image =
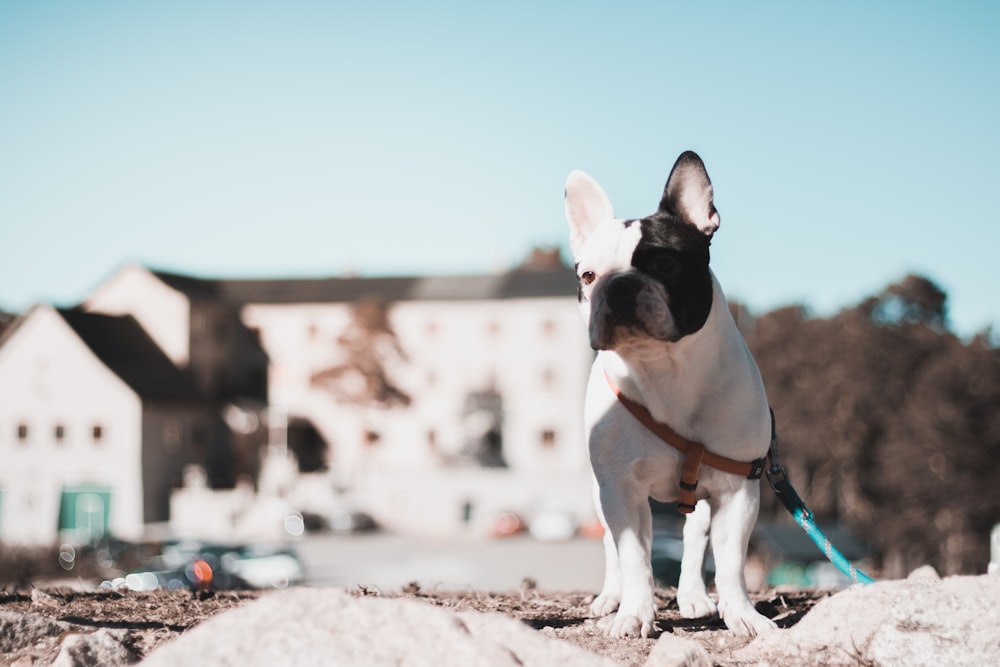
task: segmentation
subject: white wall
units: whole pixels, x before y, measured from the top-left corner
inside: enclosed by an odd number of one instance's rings
[[[110,487],[112,494],[109,531],[124,538],[141,536],[143,524],[140,452],[141,410],[139,398],[94,356],[55,310],[45,305],[33,310],[0,350],[0,540],[24,543],[50,543],[56,539],[61,489],[67,485],[92,484]],[[22,442],[18,437],[19,423],[28,426],[28,438]],[[103,433],[99,443],[93,440],[93,426],[100,425]],[[65,437],[57,442],[54,428],[63,424]]]
[[[115,315],[132,315],[173,362],[181,368],[188,364],[190,353],[190,303],[185,295],[169,287],[144,267],[134,264],[128,264],[97,288],[82,305],[89,311]]]
[[[482,534],[501,510],[516,511],[526,518],[545,508],[566,509],[582,522],[592,518],[591,477],[583,430],[582,403],[592,355],[574,298],[481,301],[404,301],[393,304],[388,317],[407,358],[388,361],[389,378],[413,398],[408,408],[386,410],[338,404],[330,394],[308,382],[313,372],[342,361],[336,341],[352,320],[348,304],[248,305],[243,312],[244,323],[259,330],[270,361],[270,402],[276,409],[309,418],[332,445],[331,472],[336,483],[351,490],[350,498],[388,527],[406,532],[447,533],[466,529]],[[467,436],[462,416],[469,392],[496,390],[503,396],[503,454],[510,468],[485,470],[474,467],[442,467],[443,461],[464,449]],[[465,501],[473,505],[472,525],[462,525],[461,512]],[[364,431],[376,430],[381,436],[377,445],[365,446]],[[545,430],[555,433],[554,442],[542,443]],[[435,445],[430,444],[429,432],[435,432]]]
[[[588,466],[582,432],[582,400],[591,356],[574,299],[554,298],[486,301],[407,301],[393,304],[389,318],[407,358],[387,360],[390,379],[413,398],[409,408],[389,410],[342,405],[321,388],[310,385],[310,377],[316,371],[343,361],[336,341],[350,322],[350,308],[344,304],[248,305],[242,313],[246,324],[261,331],[261,341],[271,360],[269,398],[274,407],[311,419],[333,446],[331,464],[350,476],[376,468],[434,467],[441,457],[459,452],[466,440],[462,419],[468,393],[496,389],[504,398],[504,454],[511,468],[566,470]],[[363,442],[366,429],[380,432],[379,444],[367,447]],[[550,447],[542,444],[542,432],[552,431],[557,435]],[[435,433],[435,445],[431,447],[429,433]]]

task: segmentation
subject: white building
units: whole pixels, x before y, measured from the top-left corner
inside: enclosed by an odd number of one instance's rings
[[[495,515],[506,509],[525,516],[547,509],[562,509],[584,522],[590,518],[589,468],[582,429],[582,400],[591,354],[578,312],[573,272],[559,265],[483,276],[313,279],[309,280],[205,280],[127,265],[94,291],[81,308],[110,321],[138,323],[178,374],[192,380],[207,412],[225,417],[229,442],[210,451],[231,457],[230,466],[187,452],[163,472],[158,488],[177,484],[177,466],[202,460],[218,479],[212,486],[227,487],[240,476],[258,478],[261,444],[268,438],[267,460],[278,461],[292,455],[302,476],[293,479],[264,470],[258,489],[283,496],[292,507],[321,513],[341,505],[369,512],[387,527],[424,533],[487,528]],[[95,421],[97,406],[121,402],[114,415],[131,415],[133,435],[151,408],[108,359],[88,359],[85,346],[57,310],[41,306],[7,333],[0,349],[0,402],[0,448],[0,539],[30,537],[17,521],[32,507],[58,505],[61,492],[44,491],[45,499],[24,500],[23,478],[47,467],[53,489],[85,482],[106,488],[110,476],[128,478],[133,498],[153,483],[143,465],[164,435],[124,436],[115,442],[106,476],[55,473],[101,467],[85,445],[27,444],[18,437],[21,422],[32,421],[31,439],[62,420]],[[161,517],[159,512],[140,516],[133,503],[129,520],[112,510],[108,529],[123,536],[136,536],[138,523]],[[42,542],[58,524],[49,506],[30,538]],[[30,399],[28,388],[51,376],[45,401]],[[38,355],[48,355],[48,372],[39,372]],[[43,447],[60,454],[57,458],[36,456]],[[21,334],[26,329],[47,331],[44,336]]]
[[[167,521],[171,487],[180,479],[183,464],[193,461],[208,462],[218,423],[192,379],[172,364],[132,317],[112,317],[39,305],[6,331],[0,341],[0,540],[19,543],[51,543],[60,532],[67,541],[89,541],[108,533],[127,539],[140,539],[148,525]]]
[[[521,271],[489,276],[270,282],[266,293],[247,283],[229,285],[245,304],[242,320],[258,333],[270,360],[269,402],[272,410],[288,417],[290,446],[296,451],[296,427],[306,434],[314,430],[326,445],[329,473],[338,488],[354,490],[366,507],[397,528],[450,532],[465,519],[481,526],[503,509],[529,514],[546,507],[562,507],[584,521],[590,513],[589,472],[582,422],[583,393],[592,357],[578,311],[573,273],[567,269]],[[364,400],[367,379],[356,363],[358,340],[370,344],[360,355],[374,357],[384,376],[379,382],[393,407]],[[357,313],[359,306],[384,313],[383,325],[360,324],[374,316]]]

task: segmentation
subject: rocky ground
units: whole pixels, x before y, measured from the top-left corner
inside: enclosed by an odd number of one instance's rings
[[[140,659],[209,618],[271,594],[253,591],[174,591],[132,592],[128,591],[80,592],[59,588],[17,593],[0,593],[0,663],[22,667],[53,664],[68,630],[84,633],[107,629],[131,655],[127,660]],[[538,590],[528,580],[519,592],[462,592],[421,590],[416,584],[391,595],[363,588],[350,592],[355,597],[383,597],[412,600],[456,612],[493,612],[515,619],[549,637],[561,639],[625,665],[643,665],[656,642],[656,638],[632,640],[609,639],[598,629],[587,608],[593,597],[589,594]],[[658,636],[667,633],[695,640],[702,645],[715,664],[726,665],[733,650],[748,644],[750,640],[732,636],[717,618],[681,619],[671,589],[658,590]],[[819,600],[829,595],[821,591],[771,591],[754,597],[758,609],[775,620],[780,627],[791,627]],[[72,627],[39,625],[39,635],[30,640],[25,633],[19,640],[12,618],[13,614],[28,615],[67,624]]]
[[[112,667],[143,661],[143,666],[213,664],[246,667],[287,664],[485,666],[571,664],[575,667],[749,665],[979,665],[1000,663],[1000,576],[938,578],[930,569],[905,580],[857,586],[833,594],[802,590],[772,590],[753,598],[759,610],[775,620],[780,630],[753,640],[734,636],[715,618],[690,620],[679,617],[671,589],[658,590],[657,636],[647,639],[609,639],[588,614],[589,594],[540,590],[528,581],[517,591],[491,592],[423,590],[414,584],[390,595],[373,589],[300,588],[274,592],[233,591],[81,592],[56,588],[0,593],[0,663],[19,667],[99,665]]]

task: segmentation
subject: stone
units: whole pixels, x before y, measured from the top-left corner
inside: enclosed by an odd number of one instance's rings
[[[701,644],[694,640],[682,638],[665,632],[655,643],[643,667],[712,667],[712,662],[707,652]]]
[[[246,667],[287,664],[334,664],[344,666],[375,667],[404,665],[418,667],[544,667],[561,663],[578,667],[616,667],[616,662],[536,631],[522,623],[502,615],[471,612],[459,613],[411,599],[366,597],[358,598],[336,589],[299,588],[276,593],[203,622],[174,641],[155,650],[141,663],[144,667],[169,667],[180,664],[205,664]]]
[[[33,646],[37,643],[47,638],[58,637],[74,628],[71,624],[53,620],[34,614],[24,614],[6,611],[0,611],[0,654],[10,654]]]
[[[125,633],[121,631],[113,631],[103,628],[93,632],[69,634],[62,642],[59,653],[50,667],[117,667],[137,663],[139,658],[121,643]]]
[[[963,576],[940,579],[924,577],[854,586],[823,600],[792,628],[764,635],[733,654],[735,658],[766,659],[775,665],[816,664],[837,665],[877,664],[883,667],[904,666],[910,667],[947,665],[951,666],[996,664],[1000,651],[1000,578],[985,576]]]
[[[907,577],[908,580],[917,580],[921,579],[930,580],[939,580],[940,576],[932,565],[924,565],[913,570]]]

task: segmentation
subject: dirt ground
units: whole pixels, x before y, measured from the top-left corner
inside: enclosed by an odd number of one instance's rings
[[[143,592],[119,591],[79,592],[67,589],[52,588],[21,592],[0,592],[0,610],[40,615],[94,629],[107,628],[127,631],[126,646],[142,658],[158,646],[176,638],[205,619],[268,594],[260,591],[165,591]],[[413,584],[387,597],[406,597],[458,611],[497,612],[519,620],[549,636],[561,639],[630,666],[642,666],[656,638],[624,640],[607,638],[597,627],[589,612],[590,594],[540,590],[528,579],[520,590],[505,592],[484,592],[424,590]],[[716,665],[737,665],[730,658],[732,651],[745,645],[749,640],[732,636],[717,618],[683,619],[678,612],[672,588],[657,591],[658,606],[657,631],[671,633],[701,642]],[[772,590],[752,597],[759,611],[775,620],[779,627],[791,627],[827,593],[804,590]],[[13,654],[0,654],[0,664],[49,665],[58,653],[58,642],[40,644]],[[352,592],[358,596],[385,595],[378,590],[362,588]]]

